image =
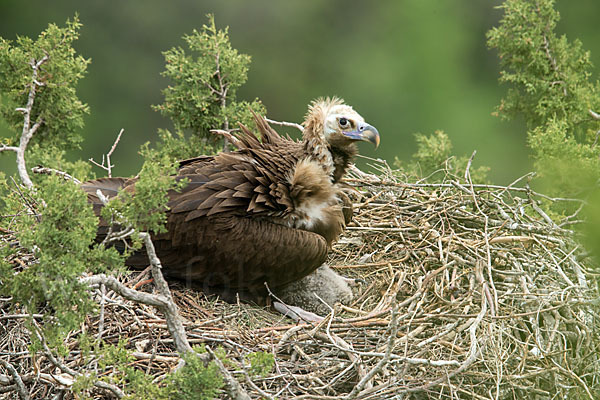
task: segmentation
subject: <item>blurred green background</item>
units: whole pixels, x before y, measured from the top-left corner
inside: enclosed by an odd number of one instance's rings
[[[319,96],[340,96],[380,130],[383,145],[376,152],[368,145],[361,145],[361,153],[393,161],[394,157],[407,160],[416,148],[414,132],[431,133],[439,128],[450,134],[456,155],[470,155],[473,150],[478,151],[474,164],[491,166],[491,181],[506,184],[530,170],[531,164],[525,144],[525,126],[518,121],[505,122],[491,115],[506,89],[498,84],[498,61],[495,53],[486,48],[485,32],[502,16],[498,0],[473,0],[437,1],[433,0],[331,1],[208,0],[136,1],[1,0],[0,5],[0,36],[12,40],[17,35],[37,36],[51,22],[61,25],[77,12],[84,25],[76,49],[84,56],[92,59],[87,76],[79,86],[79,97],[91,106],[91,115],[87,116],[82,149],[70,158],[99,159],[107,152],[121,128],[125,129],[124,137],[113,156],[115,175],[130,175],[137,172],[143,162],[137,151],[141,143],[157,140],[157,128],[170,128],[170,121],[151,110],[150,105],[162,103],[161,91],[169,82],[159,74],[164,68],[163,51],[175,46],[184,46],[181,36],[206,23],[206,13],[214,13],[218,28],[228,26],[233,47],[253,57],[247,84],[238,92],[241,99],[262,99],[270,118],[300,122],[310,101]],[[580,38],[596,65],[600,65],[600,30],[598,24],[600,0],[563,1],[556,3],[562,18],[558,28],[571,39]],[[0,168],[11,171],[15,156],[10,153],[0,157]],[[5,127],[0,125],[0,137],[9,135]]]

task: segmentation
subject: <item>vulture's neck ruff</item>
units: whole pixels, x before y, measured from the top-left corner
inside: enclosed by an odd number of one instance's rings
[[[366,123],[362,117],[351,107],[345,104],[338,98],[315,100],[310,106],[304,122],[303,140],[305,152],[322,167],[333,183],[340,181],[349,165],[358,152],[355,142],[360,141],[369,141],[377,146],[379,142],[379,135],[377,129]]]
[[[327,176],[333,178],[335,167],[332,152],[328,142],[324,140],[323,136],[315,133],[311,126],[307,126],[305,129],[305,136],[304,145],[306,153],[310,155],[311,158],[323,167]]]

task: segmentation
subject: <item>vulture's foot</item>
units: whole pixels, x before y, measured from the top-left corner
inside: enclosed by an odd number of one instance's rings
[[[326,265],[324,264],[307,276],[286,286],[278,291],[277,295],[283,302],[297,306],[312,313],[320,315],[326,315],[330,313],[331,308],[337,303],[347,304],[353,299],[353,295],[346,278],[339,275]]]
[[[288,305],[277,301],[273,301],[273,306],[277,311],[286,316],[292,319],[297,322],[303,321],[308,322],[318,323],[324,320],[324,318],[314,313],[305,310],[300,307]]]

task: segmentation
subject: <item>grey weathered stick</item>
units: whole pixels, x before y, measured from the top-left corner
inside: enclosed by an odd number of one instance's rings
[[[167,300],[162,296],[139,291],[130,288],[118,281],[115,277],[102,274],[99,274],[81,278],[80,282],[90,285],[101,285],[103,284],[123,297],[129,300],[153,306],[159,308],[163,307]]]
[[[22,379],[20,375],[16,369],[9,363],[2,359],[0,359],[0,364],[10,372],[12,376],[14,382],[17,388],[18,395],[21,400],[30,400],[30,394],[26,388]]]
[[[302,125],[295,123],[283,121],[278,121],[267,118],[264,119],[269,123],[282,126],[291,127],[298,129],[301,132],[303,132],[304,128]]]
[[[145,232],[138,233],[144,242],[146,249],[152,268],[151,270],[154,281],[159,293],[166,301],[160,308],[165,315],[168,329],[173,339],[178,352],[182,354],[193,351],[188,341],[182,321],[168,285],[162,273],[162,266],[160,261],[156,254],[155,249],[149,234]]]
[[[35,173],[40,174],[55,175],[60,176],[66,180],[68,180],[72,181],[77,184],[81,184],[81,181],[65,172],[56,169],[44,167],[34,167],[30,170]]]
[[[162,264],[156,253],[150,234],[140,231],[139,236],[143,240],[151,266],[151,273],[159,294],[155,295],[137,291],[129,288],[120,283],[116,278],[104,275],[97,275],[90,277],[82,278],[82,281],[91,284],[103,284],[128,299],[157,307],[162,312],[165,314],[165,318],[169,332],[173,338],[174,343],[177,350],[182,355],[190,352],[194,352],[187,338],[182,321],[168,285],[162,273]],[[97,193],[100,200],[105,204],[109,201],[98,189]]]
[[[112,168],[115,166],[111,164],[110,157],[115,150],[119,142],[124,131],[124,129],[122,128],[108,153],[106,155],[106,159],[104,155],[101,164],[90,158],[89,161],[93,164],[107,171],[108,177],[112,177]],[[107,164],[105,167],[105,159]]]
[[[227,392],[230,397],[235,400],[251,400],[251,397],[247,393],[241,386],[237,380],[233,377],[220,360],[214,353],[209,346],[205,346],[206,350],[213,360],[217,366],[224,378]]]
[[[475,149],[468,160],[468,162],[465,171],[465,180],[470,181],[470,168],[473,160],[475,156],[477,151]]]
[[[100,341],[104,332],[104,326],[106,295],[106,286],[102,284],[99,291],[101,297],[100,300],[100,308],[98,328],[97,339],[98,340]]]

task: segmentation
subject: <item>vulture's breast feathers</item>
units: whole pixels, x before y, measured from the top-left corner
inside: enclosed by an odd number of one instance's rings
[[[321,234],[330,243],[336,239],[342,232],[344,228],[344,218],[338,193],[339,189],[332,184],[330,179],[324,172],[323,168],[316,162],[308,159],[304,159],[297,163],[294,170],[289,179],[290,185],[290,195],[294,204],[294,211],[287,216],[290,226],[315,232]]]

